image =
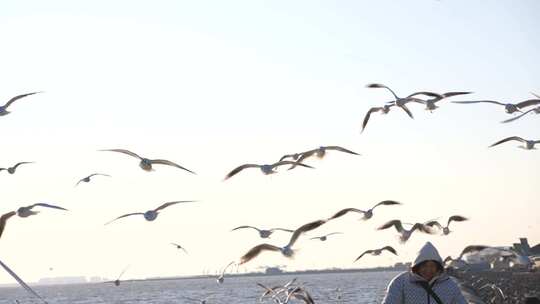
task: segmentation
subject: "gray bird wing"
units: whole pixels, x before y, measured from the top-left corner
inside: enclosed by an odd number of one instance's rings
[[[240,262],[239,265],[245,264],[257,256],[263,251],[267,250],[268,251],[281,251],[280,247],[264,243],[266,244],[261,244],[256,246],[252,248],[245,254],[240,258]]]
[[[128,150],[122,149],[105,149],[103,150],[98,150],[101,151],[108,151],[117,152],[129,155],[136,158],[141,159],[143,158],[141,157],[135,153]]]
[[[138,215],[144,215],[144,213],[137,212],[139,213],[131,213],[120,216],[106,223],[105,225],[107,225],[119,219],[124,218],[129,216]]]
[[[185,201],[174,201],[165,203],[153,210],[156,211],[156,212],[164,209],[172,205],[178,204],[180,203],[197,202],[193,200],[187,200]]]
[[[40,92],[31,92],[33,93],[29,93],[18,95],[10,99],[4,106],[4,108],[5,108],[9,107],[12,103],[22,98],[39,93],[42,93]]]
[[[226,180],[232,177],[241,171],[248,168],[259,168],[262,166],[255,164],[244,164],[234,169],[230,172],[228,173],[224,179],[225,180]]]
[[[516,136],[511,136],[513,137],[508,137],[497,142],[489,146],[489,147],[493,147],[506,142],[514,140],[522,142],[526,142],[525,141],[523,138]]]
[[[150,160],[151,164],[159,164],[172,166],[189,172],[193,174],[197,174],[196,173],[190,170],[175,163],[171,161],[162,159],[156,159],[154,160]]]

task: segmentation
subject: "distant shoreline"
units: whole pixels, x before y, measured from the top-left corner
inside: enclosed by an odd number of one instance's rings
[[[312,270],[290,271],[275,272],[269,273],[264,272],[232,273],[226,275],[229,277],[248,277],[269,276],[292,275],[324,274],[341,273],[351,273],[374,272],[385,272],[404,271],[408,269],[406,266],[398,267],[393,267],[360,268],[354,269],[332,269]],[[122,282],[133,282],[156,281],[184,280],[187,279],[213,279],[217,277],[216,275],[192,275],[188,276],[168,277],[152,277],[141,279],[134,279],[122,280]],[[46,283],[32,282],[28,285],[37,286],[54,286],[73,285],[96,284],[106,284],[106,281],[96,282],[86,281],[88,282],[60,283]],[[9,288],[18,287],[19,285],[15,283],[11,284],[0,284],[0,288]]]

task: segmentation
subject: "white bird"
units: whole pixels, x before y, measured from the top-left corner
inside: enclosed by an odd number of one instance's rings
[[[468,220],[468,219],[462,216],[458,215],[454,215],[449,218],[447,222],[447,224],[444,228],[438,221],[430,221],[424,224],[427,226],[431,227],[435,226],[440,230],[442,230],[443,235],[448,235],[451,231],[449,228],[450,223],[453,221],[459,222]]]
[[[301,154],[297,161],[289,168],[289,170],[293,169],[295,166],[300,165],[304,160],[313,156],[315,156],[320,159],[324,158],[326,155],[327,151],[337,151],[355,155],[361,155],[357,153],[348,149],[338,146],[320,146],[319,148],[313,149],[305,152],[299,153]]]
[[[501,140],[489,146],[489,147],[493,147],[506,142],[511,141],[518,141],[524,144],[522,145],[524,146],[518,146],[519,148],[527,150],[535,150],[535,144],[536,144],[540,143],[540,140],[526,140],[520,137],[516,136],[512,136]]]
[[[11,211],[11,212],[6,213],[1,216],[0,219],[0,239],[2,235],[4,230],[7,223],[7,220],[17,214],[15,211]]]
[[[68,211],[68,210],[62,207],[57,206],[44,203],[38,203],[29,206],[21,207],[17,210],[17,215],[20,217],[25,218],[39,213],[39,211],[32,211],[32,208],[37,207],[44,207]]]
[[[178,249],[182,249],[187,255],[187,252],[185,248],[180,245],[176,243],[169,243],[172,245],[176,247]]]
[[[384,205],[402,205],[399,202],[391,200],[386,200],[378,203],[371,208],[366,211],[354,208],[346,208],[339,211],[327,220],[330,220],[338,218],[344,215],[349,212],[353,212],[362,213],[363,215],[362,220],[367,220],[373,217],[373,211],[377,206]]]
[[[106,223],[105,225],[107,225],[121,218],[122,218],[135,215],[143,215],[146,220],[148,221],[152,221],[156,219],[160,211],[172,205],[178,204],[180,203],[197,202],[195,201],[192,200],[188,201],[177,201],[169,202],[165,203],[153,210],[149,210],[143,213],[142,212],[132,213],[126,214],[118,217]]]
[[[399,239],[401,243],[405,243],[410,237],[415,230],[418,230],[425,233],[429,234],[433,234],[434,232],[427,226],[421,223],[415,223],[411,229],[409,230],[404,229],[400,220],[392,220],[388,222],[376,229],[379,230],[383,230],[389,228],[393,226],[397,229],[395,230],[400,234]]]
[[[90,182],[91,178],[94,176],[103,176],[110,177],[110,175],[98,173],[93,173],[95,174],[92,174],[79,180],[75,186],[78,186],[81,182],[85,182],[86,183]]]
[[[304,233],[317,228],[327,222],[327,220],[318,220],[306,224],[296,229],[290,239],[288,244],[283,247],[280,247],[268,244],[261,244],[256,246],[252,248],[244,255],[240,259],[239,265],[246,263],[257,256],[263,251],[276,251],[281,252],[282,255],[289,258],[294,255],[294,251],[292,247],[298,239],[300,235]]]
[[[322,241],[326,241],[328,236],[332,235],[343,234],[342,232],[335,232],[331,233],[321,236],[309,238],[312,240],[318,239],[318,240]]]
[[[540,105],[540,99],[530,99],[515,104],[511,103],[505,103],[497,101],[489,100],[466,101],[452,101],[452,103],[463,104],[488,103],[504,106],[506,113],[511,114],[517,112],[523,112],[520,110],[526,107],[536,105]]]
[[[524,112],[521,114],[506,120],[505,120],[500,123],[506,123],[511,122],[517,120],[526,115],[529,113],[531,113],[540,114],[540,107],[535,107],[537,108],[534,108]]]
[[[0,116],[4,116],[10,113],[12,113],[6,109],[14,102],[19,99],[23,98],[27,96],[33,95],[42,92],[31,92],[33,93],[28,93],[20,95],[18,95],[10,99],[7,103],[2,106],[0,106]]]
[[[371,250],[367,250],[357,257],[354,262],[355,262],[361,258],[366,254],[370,254],[374,256],[379,256],[382,252],[384,250],[388,251],[394,254],[395,255],[397,255],[397,253],[395,249],[393,247],[389,246],[385,246],[385,247],[379,249]]]
[[[235,264],[234,260],[233,262],[232,260],[228,265],[224,267],[220,275],[216,280],[218,284],[222,284],[224,282],[224,278],[226,271],[231,265]]]
[[[256,227],[252,226],[244,225],[245,226],[240,226],[233,229],[230,231],[234,231],[240,229],[244,229],[249,228],[254,229],[258,231],[261,238],[269,238],[271,234],[272,234],[276,231],[283,231],[293,233],[294,231],[289,229],[279,228],[264,229],[260,229]]]
[[[254,164],[245,164],[238,167],[229,172],[224,179],[225,180],[226,180],[230,178],[245,169],[250,168],[259,168],[263,174],[267,175],[276,173],[275,168],[285,165],[290,165],[294,166],[298,165],[304,167],[313,169],[313,167],[307,165],[292,161],[280,161],[273,164],[266,164],[262,165]]]
[[[442,99],[444,98],[444,96],[436,93],[428,92],[416,92],[404,98],[398,97],[393,90],[391,90],[388,86],[381,84],[375,83],[371,83],[373,84],[369,84],[365,87],[370,88],[383,88],[388,90],[394,96],[395,100],[395,101],[391,102],[392,104],[397,106],[401,108],[407,113],[409,117],[413,119],[413,115],[406,105],[409,102],[413,101],[414,99],[412,96],[419,94],[421,94]]]
[[[13,271],[5,264],[0,260],[0,266],[1,266],[28,292],[45,303],[45,304],[49,303],[44,299],[31,288]]]
[[[17,168],[21,165],[26,164],[30,164],[35,162],[20,162],[15,165],[11,167],[5,168],[0,168],[0,171],[7,170],[7,171],[9,174],[13,174],[15,173]]]
[[[148,171],[153,171],[153,169],[152,165],[157,164],[172,166],[189,172],[193,174],[197,174],[196,173],[173,162],[168,160],[160,159],[150,159],[142,157],[128,150],[122,149],[106,149],[98,151],[109,151],[122,153],[139,159],[140,161],[139,165],[143,170]]]
[[[408,96],[408,98],[411,98],[418,95],[425,95],[433,97],[430,99],[424,100],[416,98],[413,98],[411,101],[424,104],[426,106],[425,110],[432,112],[433,111],[439,107],[435,104],[444,99],[455,96],[462,95],[470,94],[473,92],[449,92],[441,94],[441,96],[435,96],[432,94],[436,94],[438,93],[428,92],[418,92]]]

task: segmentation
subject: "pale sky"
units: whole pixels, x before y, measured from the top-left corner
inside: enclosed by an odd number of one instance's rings
[[[458,105],[443,101],[434,113],[425,112],[422,105],[410,105],[416,119],[411,120],[401,111],[373,115],[364,134],[359,134],[365,111],[392,99],[385,90],[364,88],[367,83],[383,82],[402,96],[415,91],[475,91],[471,96],[452,100],[492,99],[512,103],[531,98],[530,92],[540,92],[540,41],[539,0],[507,1],[321,1],[46,1],[0,1],[0,103],[16,95],[33,91],[45,91],[13,103],[10,115],[0,117],[2,139],[1,168],[23,161],[36,161],[11,175],[0,171],[1,213],[42,201],[67,207],[70,211],[45,210],[30,218],[11,217],[0,241],[0,258],[29,283],[44,277],[82,275],[115,278],[126,265],[132,264],[124,278],[201,274],[205,270],[216,271],[262,241],[284,246],[290,235],[278,232],[269,240],[259,239],[255,231],[229,231],[239,225],[294,228],[347,207],[366,209],[386,198],[403,202],[403,207],[379,207],[370,221],[358,222],[358,216],[348,215],[311,233],[309,237],[336,231],[345,232],[323,243],[301,239],[295,260],[287,260],[278,254],[266,253],[245,265],[250,272],[262,266],[287,265],[287,270],[384,266],[412,260],[422,243],[430,239],[444,256],[457,254],[468,244],[508,245],[527,235],[532,246],[540,241],[540,152],[519,150],[513,142],[488,150],[491,143],[511,135],[540,140],[540,116],[530,115],[510,124],[498,123],[510,116],[498,105]],[[301,168],[267,177],[256,170],[242,172],[226,182],[221,181],[230,170],[244,163],[272,163],[282,155],[311,149],[323,145],[340,145],[361,153],[362,157],[330,152],[323,161],[308,160],[317,170]],[[410,222],[454,215],[466,215],[471,221],[453,224],[453,233],[445,237],[414,234],[406,245],[398,244],[395,230],[374,231],[382,223],[397,218]],[[150,158],[166,158],[199,173],[195,176],[175,168],[158,166],[155,172],[143,172],[134,158],[111,152],[96,152],[108,148],[125,148]],[[150,210],[170,200],[200,200],[193,204],[169,207],[153,223],[133,216],[104,227],[104,223],[124,213]],[[400,256],[368,257],[352,264],[361,251],[394,245]],[[77,180],[93,172],[112,174],[74,188]],[[175,250],[169,242],[185,245],[189,256]],[[0,271],[0,283],[15,283],[9,275]]]

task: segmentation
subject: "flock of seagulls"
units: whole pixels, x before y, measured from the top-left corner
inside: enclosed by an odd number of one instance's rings
[[[371,209],[363,210],[354,207],[340,210],[328,218],[311,221],[294,230],[282,228],[261,229],[254,226],[239,226],[231,230],[250,229],[257,230],[261,239],[269,239],[272,234],[277,231],[292,233],[289,242],[282,246],[265,243],[260,244],[250,249],[236,261],[230,262],[223,270],[220,276],[216,279],[219,284],[223,283],[226,272],[233,265],[241,265],[249,262],[264,252],[277,252],[287,258],[293,257],[295,253],[294,246],[301,236],[318,228],[349,213],[356,213],[361,215],[361,220],[368,220],[372,218],[374,209],[380,206],[392,206],[402,204],[392,200],[386,200],[375,204]],[[394,99],[380,106],[369,109],[364,118],[362,125],[362,133],[365,129],[372,113],[379,112],[386,114],[394,107],[400,108],[413,120],[413,114],[407,105],[411,103],[419,103],[425,105],[425,109],[432,112],[437,109],[440,101],[457,96],[470,94],[473,92],[449,92],[441,94],[432,92],[424,91],[415,92],[405,97],[399,97],[392,89],[385,85],[376,83],[367,84],[367,88],[380,88],[389,91]],[[320,147],[302,152],[283,155],[277,162],[266,164],[244,164],[235,168],[226,175],[224,180],[228,180],[246,169],[257,168],[265,175],[278,173],[278,168],[285,166],[290,170],[300,167],[314,169],[313,166],[303,163],[312,158],[323,159],[329,150],[357,156],[361,154],[340,146],[320,146]],[[449,227],[451,222],[460,222],[468,220],[459,214],[449,217],[445,227],[436,220],[413,224],[411,228],[404,228],[405,223],[398,219],[390,220],[376,229],[383,230],[394,227],[398,233],[399,241],[404,244],[415,231],[431,235],[439,231],[444,235],[448,235],[450,231]],[[537,99],[531,99],[516,103],[505,103],[491,100],[451,101],[458,104],[467,104],[486,103],[504,106],[506,113],[520,113],[520,115],[504,121],[506,123],[519,119],[532,112],[540,115],[540,97],[533,93]],[[286,303],[293,298],[308,303],[315,303],[308,292],[301,286],[293,287],[289,286],[294,282],[290,282],[282,286],[270,288],[260,284],[265,290],[262,298],[269,296],[277,303]],[[195,172],[169,160],[163,159],[150,159],[125,149],[105,149],[100,151],[116,152],[127,155],[137,159],[142,170],[149,172],[154,171],[154,165],[164,165],[177,168],[195,175]],[[8,220],[16,215],[23,218],[39,214],[33,208],[40,207],[68,211],[62,207],[46,203],[39,203],[22,207],[15,211],[7,212],[0,217],[0,238],[4,231]],[[183,203],[198,202],[194,200],[167,202],[152,210],[123,214],[106,223],[106,225],[126,217],[142,215],[146,221],[154,221],[160,212],[171,206]],[[540,140],[527,140],[517,136],[513,136],[501,140],[491,145],[493,147],[507,142],[514,141],[520,142],[523,149],[532,150]],[[353,261],[356,262],[366,255],[380,256],[385,250],[397,256],[397,251],[391,246],[385,246],[378,249],[366,250]],[[0,117],[11,113],[7,110],[16,100],[42,92],[34,92],[15,96],[0,108]],[[35,296],[45,301],[34,292],[12,271],[0,261],[1,265],[26,289]],[[14,174],[19,166],[34,163],[32,162],[20,162],[11,167],[0,168],[0,172],[6,170],[9,174]],[[112,177],[103,173],[93,173],[79,180],[76,185],[90,182],[93,177],[99,176]],[[325,235],[309,238],[313,240],[326,241],[329,236],[343,233],[334,232]],[[186,249],[177,243],[171,243],[174,247],[187,253]],[[114,282],[116,286],[120,285],[120,279],[127,269],[127,267]],[[525,111],[525,109],[533,106],[538,107]],[[282,299],[279,295],[286,295]],[[206,303],[204,299],[199,303]]]

